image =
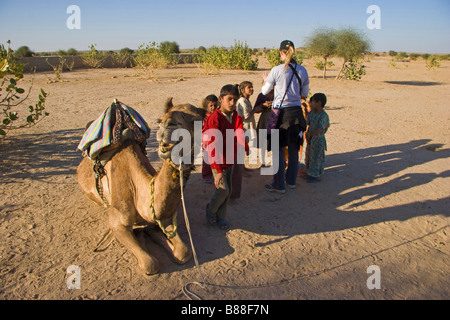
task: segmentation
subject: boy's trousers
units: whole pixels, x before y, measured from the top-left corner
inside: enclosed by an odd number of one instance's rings
[[[216,189],[209,206],[210,213],[216,214],[218,220],[222,220],[226,218],[228,202],[231,195],[232,189],[232,177],[234,165],[221,172],[223,173],[223,183],[220,184],[218,189]],[[217,173],[216,169],[212,169],[213,176],[216,177]]]

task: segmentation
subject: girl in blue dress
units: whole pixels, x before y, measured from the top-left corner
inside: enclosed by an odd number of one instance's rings
[[[307,118],[307,127],[306,136],[307,144],[305,160],[307,169],[305,178],[309,183],[318,182],[320,181],[320,177],[323,173],[325,160],[325,152],[327,149],[325,134],[330,126],[328,114],[323,110],[327,100],[325,94],[321,93],[316,93],[311,97],[310,102],[311,111]]]

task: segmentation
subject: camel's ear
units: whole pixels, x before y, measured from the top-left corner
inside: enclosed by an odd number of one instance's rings
[[[167,99],[165,106],[165,111],[166,113],[170,111],[169,110],[173,107],[173,101],[172,103],[173,97],[171,97]]]

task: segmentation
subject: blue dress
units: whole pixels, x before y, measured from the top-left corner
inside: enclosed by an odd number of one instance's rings
[[[329,126],[329,119],[328,114],[324,111],[318,113],[310,112],[307,119],[307,125],[309,125],[309,131],[312,132],[319,128],[323,128],[323,133],[318,135],[313,136],[309,143],[307,145],[305,158],[306,160],[307,174],[312,177],[318,177],[322,174],[324,170],[325,156],[325,151],[327,150],[327,146],[326,142],[325,135]]]

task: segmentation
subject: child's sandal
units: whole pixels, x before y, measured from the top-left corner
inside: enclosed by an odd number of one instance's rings
[[[222,230],[226,231],[230,229],[230,225],[227,220],[223,219],[218,219],[217,222],[218,227]]]

